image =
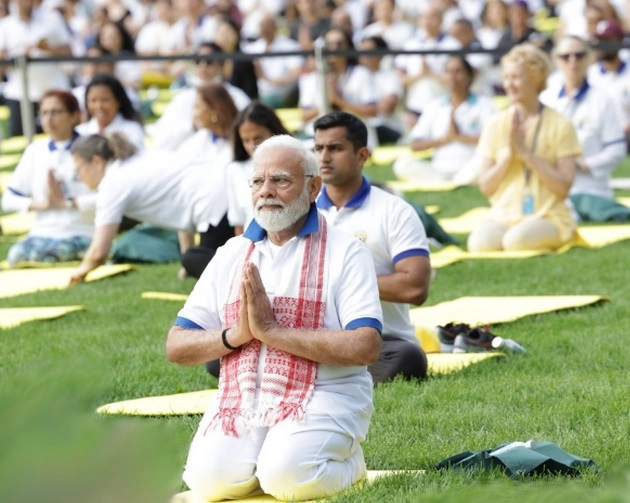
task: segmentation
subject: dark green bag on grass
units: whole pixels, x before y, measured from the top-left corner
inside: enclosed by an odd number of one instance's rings
[[[437,469],[454,468],[488,471],[498,469],[513,478],[518,478],[528,475],[578,475],[581,469],[593,468],[599,472],[599,466],[592,460],[580,457],[567,453],[555,443],[531,440],[527,442],[507,442],[495,448],[474,452],[469,450],[444,459],[433,467]]]
[[[141,224],[128,231],[117,238],[112,248],[112,260],[117,263],[166,263],[180,260],[180,251],[178,237],[176,232],[148,225],[149,224]]]

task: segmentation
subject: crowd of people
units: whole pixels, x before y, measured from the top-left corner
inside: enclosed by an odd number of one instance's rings
[[[194,60],[93,62],[84,65],[36,64],[29,67],[29,94],[43,137],[26,147],[2,197],[3,211],[36,211],[32,232],[9,249],[9,264],[81,260],[68,281],[75,285],[108,259],[119,232],[142,223],[177,232],[181,254],[180,276],[198,279],[167,337],[168,360],[185,365],[202,365],[219,380],[219,397],[210,404],[191,446],[183,478],[192,490],[208,500],[238,498],[264,491],[279,498],[310,499],[332,495],[366,477],[362,446],[373,410],[372,387],[396,378],[425,379],[428,363],[409,316],[410,306],[423,304],[429,295],[431,268],[428,234],[417,211],[404,199],[370,184],[362,170],[376,145],[397,144],[434,152],[430,161],[399,159],[392,167],[397,177],[422,183],[451,181],[478,186],[491,208],[488,216],[467,238],[470,251],[558,249],[572,240],[578,220],[629,220],[630,210],[615,202],[610,184],[613,172],[626,156],[630,135],[630,97],[625,54],[618,46],[628,30],[625,2],[561,0],[466,1],[430,0],[215,0],[94,1],[89,7],[77,1],[15,0],[0,23],[0,56],[111,55],[194,55]],[[138,94],[145,80],[160,77],[170,84],[174,96],[159,119],[149,127],[143,121]],[[21,75],[9,69],[3,97],[11,112],[10,134],[21,134]],[[310,56],[239,58],[236,54],[309,51],[320,41],[330,52],[323,74]],[[499,52],[448,54],[353,54],[352,50],[495,50]],[[536,29],[532,15],[544,8],[560,20],[554,36]],[[298,107],[306,127],[288,132],[276,109]],[[497,107],[499,94],[507,105]]]

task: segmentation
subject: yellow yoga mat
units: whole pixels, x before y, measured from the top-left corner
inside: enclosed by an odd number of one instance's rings
[[[35,212],[28,212],[26,213],[13,213],[0,217],[0,223],[4,235],[19,235],[26,234],[31,228],[33,224],[35,216]]]
[[[456,233],[467,234],[471,232],[477,225],[481,223],[488,213],[489,209],[488,207],[476,207],[456,217],[437,219],[444,230],[450,233]]]
[[[392,180],[386,182],[386,185],[395,190],[403,192],[442,192],[451,191],[456,189],[460,186],[452,182],[445,182],[423,183],[408,181]]]
[[[96,409],[96,413],[111,415],[155,416],[190,415],[204,414],[209,403],[216,395],[217,389],[210,389],[191,392],[167,395],[136,398],[102,405]],[[431,353],[427,355],[428,361],[428,375],[437,376],[459,371],[468,366],[503,354],[498,352],[488,352],[486,353]]]
[[[210,389],[198,391],[168,395],[147,397],[122,401],[104,405],[97,408],[96,412],[100,414],[121,415],[158,416],[197,414],[203,414],[207,408],[209,403],[217,394],[218,389]]]
[[[605,296],[595,295],[551,295],[549,296],[506,296],[464,297],[430,306],[417,307],[410,310],[411,319],[414,325],[421,327],[434,327],[453,322],[466,323],[472,326],[484,324],[497,324],[513,321],[529,315],[546,313],[559,310],[586,306],[607,300]]]
[[[390,146],[381,146],[377,147],[372,151],[368,162],[372,164],[381,165],[390,165],[400,157],[412,157],[418,159],[429,159],[433,154],[433,149],[428,149],[420,151],[412,151],[410,147],[405,145],[405,146],[392,145]]]
[[[625,206],[630,207],[630,197],[617,197],[616,200],[621,204]]]
[[[22,153],[12,154],[5,154],[0,155],[0,170],[8,170],[8,172],[2,174],[11,175],[11,170],[16,167],[21,157]]]
[[[141,298],[146,299],[152,299],[174,301],[183,301],[187,300],[188,296],[187,294],[182,294],[166,292],[149,291],[141,293]]]
[[[0,308],[0,328],[5,329],[12,328],[27,322],[38,320],[46,320],[58,318],[72,312],[85,309],[84,306],[75,305],[75,306],[36,307],[12,308]]]
[[[578,228],[578,235],[573,245],[582,246],[586,246],[590,248],[598,248],[624,240],[630,239],[630,224],[611,224],[613,225],[582,226]]]
[[[431,265],[443,263],[442,267],[451,263],[466,259],[511,259],[526,258],[554,253],[549,250],[527,250],[505,251],[473,252],[466,251],[454,245],[450,245],[431,254]]]
[[[380,478],[385,477],[399,475],[412,475],[416,476],[424,474],[424,470],[368,470],[367,476],[364,483],[371,483]],[[204,499],[196,496],[190,491],[186,491],[177,494],[172,497],[169,503],[207,503]],[[222,500],[225,502],[239,502],[254,503],[280,501],[269,495],[261,495],[233,500]],[[303,503],[313,503],[325,501],[325,498],[316,500],[304,500]]]
[[[0,271],[0,298],[10,297],[44,290],[57,289],[63,289],[68,287],[70,276],[74,268],[72,267],[52,267],[50,268],[28,269],[20,269]],[[88,274],[86,278],[86,282],[90,282],[95,281],[132,270],[133,266],[126,264],[121,264],[117,265],[103,265]]]

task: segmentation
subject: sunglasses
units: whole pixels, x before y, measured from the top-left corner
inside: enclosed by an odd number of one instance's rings
[[[581,52],[559,54],[557,54],[557,57],[563,61],[568,61],[572,58],[574,58],[578,61],[582,61],[587,56],[587,52],[583,51],[581,51]]]

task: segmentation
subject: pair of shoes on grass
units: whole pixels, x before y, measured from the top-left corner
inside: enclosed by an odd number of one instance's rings
[[[467,324],[461,323],[449,323],[445,325],[437,327],[437,333],[440,344],[441,352],[448,353],[457,353],[480,352],[493,350],[492,341],[496,336],[489,331],[489,327],[471,327]]]

